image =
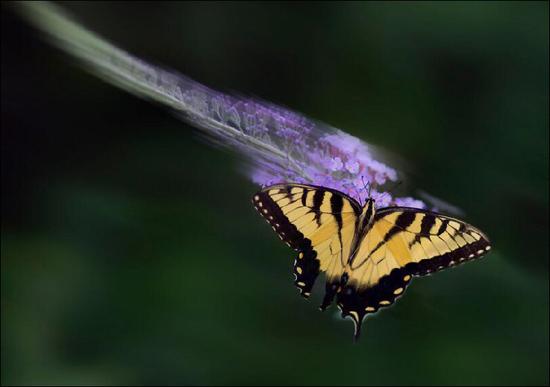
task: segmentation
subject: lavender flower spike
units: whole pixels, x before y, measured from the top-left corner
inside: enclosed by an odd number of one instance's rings
[[[47,2],[22,2],[17,4],[17,10],[33,25],[47,34],[54,44],[78,59],[93,73],[113,84],[141,97],[153,100],[172,109],[216,143],[229,148],[246,159],[250,166],[248,172],[251,179],[262,185],[285,182],[298,182],[319,185],[339,190],[363,202],[367,194],[362,180],[374,187],[379,188],[389,181],[397,181],[397,171],[375,158],[372,148],[361,140],[332,127],[310,119],[300,114],[260,100],[220,93],[177,73],[154,66],[116,47],[79,24],[55,5]],[[370,192],[377,200],[377,206],[401,204],[418,207],[425,207],[423,202],[409,198],[393,199],[389,193],[374,191]]]

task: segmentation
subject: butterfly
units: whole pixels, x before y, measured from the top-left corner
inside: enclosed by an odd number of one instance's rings
[[[333,303],[335,297],[343,318],[350,317],[354,323],[354,339],[358,340],[364,317],[392,304],[401,296],[414,277],[422,276],[481,257],[492,248],[486,235],[476,228],[460,220],[433,212],[409,207],[389,207],[377,209],[373,198],[368,198],[362,206],[354,199],[339,191],[319,186],[300,184],[279,184],[264,188],[253,196],[252,203],[284,242],[298,253],[294,266],[295,283],[303,297],[308,298],[319,272],[325,273],[326,278],[325,293],[320,309],[324,310]]]

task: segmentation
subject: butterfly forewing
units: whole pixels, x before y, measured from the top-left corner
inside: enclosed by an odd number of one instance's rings
[[[355,232],[355,223],[360,207],[354,200],[339,192],[321,187],[297,184],[269,186],[253,196],[253,202],[256,208],[268,222],[283,241],[299,253],[293,270],[296,277],[295,284],[300,288],[302,296],[309,296],[312,287],[319,272],[325,272],[331,288],[333,283],[338,281],[343,271],[343,267],[350,252],[351,246]]]
[[[490,250],[490,241],[480,230],[460,220],[427,211],[410,208],[397,208],[382,209],[377,213],[375,226],[386,229],[391,225],[386,237],[389,249],[393,251],[402,251],[398,248],[405,248],[409,250],[409,256],[402,262],[412,274],[418,276],[427,274],[473,259],[481,257]],[[399,221],[406,215],[408,224]]]

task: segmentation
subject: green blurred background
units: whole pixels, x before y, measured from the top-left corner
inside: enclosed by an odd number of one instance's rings
[[[415,281],[398,304],[367,320],[360,344],[352,344],[352,322],[340,320],[334,308],[323,314],[316,309],[322,293],[319,284],[311,302],[304,301],[292,284],[293,253],[281,243],[248,202],[256,187],[240,174],[238,158],[201,142],[192,129],[163,108],[135,98],[89,75],[62,53],[50,47],[8,8],[2,7],[1,83],[2,135],[1,379],[3,384],[356,384],[549,384],[548,191],[548,3],[193,3],[61,3],[87,26],[144,59],[169,66],[215,88],[249,93],[288,106],[395,152],[410,162],[413,184],[466,210],[465,219],[487,231],[495,248],[485,259]]]

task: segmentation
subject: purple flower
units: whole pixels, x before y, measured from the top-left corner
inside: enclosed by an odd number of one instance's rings
[[[330,169],[333,171],[339,171],[343,168],[343,164],[341,159],[339,158],[341,157],[333,157],[330,164]]]
[[[352,160],[354,161],[350,161],[346,162],[346,169],[352,174],[356,174],[358,173],[360,169],[360,165],[358,161],[356,160]]]
[[[392,198],[390,194],[386,192],[371,191],[372,198],[375,200],[375,204],[377,208],[382,208],[390,206],[392,202]]]
[[[236,117],[245,117],[240,123],[243,136],[229,136],[224,145],[238,149],[256,166],[251,175],[252,180],[264,186],[276,183],[290,182],[313,184],[342,191],[363,203],[368,197],[366,185],[371,187],[371,194],[375,200],[378,208],[397,204],[389,193],[375,191],[372,187],[379,187],[390,181],[397,181],[397,171],[381,161],[374,158],[366,143],[346,133],[312,121],[298,114],[258,100],[235,101],[234,97],[214,95],[214,108],[212,118],[217,118],[218,114],[230,124],[237,121]],[[411,198],[397,199],[409,205],[422,208],[425,204]],[[228,114],[231,119],[227,120]]]
[[[410,197],[404,197],[402,198],[395,198],[393,202],[393,204],[397,206],[410,207],[422,209],[426,208],[425,204],[421,201]]]
[[[262,186],[267,186],[281,182],[280,177],[272,174],[265,169],[262,169],[258,168],[254,170],[253,170],[251,174],[250,175],[253,182],[258,184]]]
[[[294,141],[298,140],[301,136],[301,133],[297,130],[296,129],[289,126],[279,125],[277,125],[276,132],[276,134],[282,138],[283,138],[290,141]]]

